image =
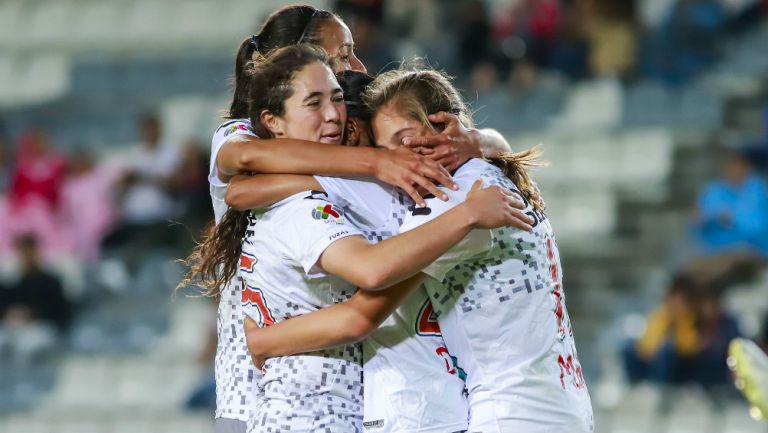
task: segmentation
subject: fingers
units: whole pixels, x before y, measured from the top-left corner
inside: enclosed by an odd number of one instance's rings
[[[420,146],[418,147],[413,147],[411,148],[413,151],[422,155],[428,156],[432,155],[436,152],[433,148]]]
[[[438,112],[428,116],[429,120],[434,123],[441,123],[445,124],[452,123],[459,123],[459,117],[451,113],[445,112]]]
[[[535,221],[528,215],[517,209],[511,209],[509,215],[509,225],[524,231],[531,232],[533,229],[533,225]]]
[[[405,193],[409,195],[411,199],[415,202],[417,206],[422,207],[426,207],[426,204],[423,198],[417,191],[412,184],[406,182],[398,185],[398,187],[402,189]]]
[[[483,184],[482,179],[478,178],[473,184],[471,189],[470,192],[470,193],[475,192],[481,189]]]
[[[427,159],[422,163],[425,165],[421,173],[424,176],[433,179],[437,184],[446,186],[454,190],[458,190],[458,186],[453,179],[449,172],[440,163]]]
[[[427,191],[431,194],[440,199],[444,201],[448,201],[449,197],[434,184],[425,178],[417,178],[416,183],[422,188]]]
[[[403,143],[405,146],[410,148],[418,146],[430,147],[434,147],[442,145],[448,145],[454,141],[453,137],[443,134],[436,134],[432,135],[413,137],[407,137],[403,139]]]

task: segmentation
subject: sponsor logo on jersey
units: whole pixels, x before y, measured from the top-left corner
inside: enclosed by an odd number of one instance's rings
[[[343,224],[344,222],[342,209],[330,203],[326,204],[315,207],[312,211],[312,217],[316,220],[325,221],[323,222],[330,223]]]
[[[245,124],[241,123],[235,123],[235,124],[228,126],[224,132],[224,137],[226,137],[237,131],[241,131],[246,133],[250,133],[251,131],[250,130]]]
[[[254,272],[254,268],[258,261],[256,257],[250,254],[243,252],[240,259],[240,271],[251,274]]]
[[[380,420],[369,421],[363,422],[363,425],[366,430],[377,429],[383,428],[385,423],[384,419],[378,419]]]

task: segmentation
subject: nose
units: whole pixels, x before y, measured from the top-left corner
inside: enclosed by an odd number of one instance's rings
[[[327,122],[340,123],[344,123],[346,120],[346,108],[343,103],[339,104],[333,103],[329,103],[324,111],[325,121]]]
[[[351,55],[350,64],[351,70],[367,73],[367,69],[359,59],[353,52]]]

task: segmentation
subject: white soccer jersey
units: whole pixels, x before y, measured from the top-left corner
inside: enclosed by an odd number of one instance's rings
[[[243,243],[240,273],[243,280],[243,312],[262,326],[277,322],[347,300],[357,289],[344,280],[327,274],[316,265],[320,256],[332,243],[349,236],[362,236],[361,232],[348,223],[341,208],[325,200],[326,194],[308,191],[290,197],[273,205],[257,218],[251,218]],[[248,424],[248,432],[321,432],[358,433],[362,431],[362,400],[363,396],[361,348],[359,344],[355,344],[306,354],[271,358],[266,361],[259,387],[263,393],[254,417]]]
[[[410,295],[405,301],[370,337],[363,341],[364,377],[364,430],[371,433],[447,433],[466,430],[469,409],[464,393],[463,371],[456,366],[445,345],[425,290],[421,288]],[[333,202],[341,205],[350,221],[366,234],[370,242],[379,242],[392,236],[398,232],[406,214],[413,205],[409,197],[397,188],[376,182],[342,178],[316,177]]]
[[[238,135],[244,135],[254,137],[258,137],[252,130],[250,119],[234,119],[225,122],[217,128],[213,136],[211,146],[211,153],[208,180],[210,187],[210,194],[213,205],[216,224],[218,223],[228,208],[225,201],[227,183],[222,181],[219,177],[216,162],[217,156],[220,149],[229,139]]]
[[[246,422],[250,419],[254,404],[252,397],[258,371],[253,367],[244,337],[240,282],[239,276],[234,278],[222,289],[217,317],[217,350],[215,359],[216,403],[215,417],[233,419]],[[217,128],[212,139],[210,170],[208,178],[211,198],[214,210],[216,223],[218,223],[228,208],[224,200],[227,184],[219,179],[216,167],[216,158],[219,150],[228,139],[236,135],[247,135],[254,136],[248,119],[234,119],[223,124]]]
[[[537,220],[532,234],[508,227],[494,230],[475,230],[458,245],[423,271],[432,277],[425,285],[433,304],[447,345],[466,371],[470,416],[469,432],[494,433],[524,432],[529,433],[576,433],[593,431],[593,417],[590,399],[583,377],[565,304],[559,255],[552,229],[546,217],[529,205],[525,211]],[[513,183],[496,167],[476,158],[463,165],[453,177],[461,191],[444,190],[452,198],[447,202],[431,199],[428,204],[429,210],[419,209],[407,216],[402,231],[411,229],[433,219],[463,201],[477,178],[482,178],[485,185],[500,185],[521,195]]]

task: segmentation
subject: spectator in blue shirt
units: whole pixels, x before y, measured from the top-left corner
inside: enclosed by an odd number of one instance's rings
[[[698,214],[695,226],[695,237],[700,247],[705,253],[712,254],[739,251],[753,252],[765,258],[768,257],[768,189],[765,181],[755,171],[749,160],[743,154],[733,153],[725,161],[722,178],[714,181],[705,186],[698,199]]]

